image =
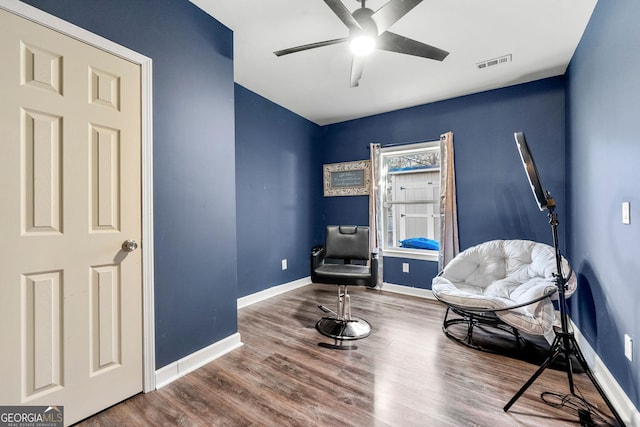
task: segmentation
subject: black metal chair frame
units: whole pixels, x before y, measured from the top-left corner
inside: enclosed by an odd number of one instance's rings
[[[444,317],[442,329],[445,335],[454,341],[471,348],[482,351],[492,353],[497,351],[473,343],[473,334],[474,328],[490,327],[508,333],[514,337],[518,349],[523,348],[526,341],[520,333],[518,329],[502,321],[495,313],[512,310],[533,304],[551,296],[557,292],[556,288],[533,300],[520,304],[498,309],[480,308],[452,304],[441,299],[436,296],[438,300],[447,306],[447,310]],[[449,328],[451,325],[466,324],[466,332],[464,336],[454,334]],[[448,315],[452,312],[460,317],[450,319]]]

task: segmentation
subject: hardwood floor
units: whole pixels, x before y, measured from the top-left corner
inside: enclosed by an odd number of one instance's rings
[[[322,315],[317,305],[335,306],[335,286],[310,285],[239,310],[239,330],[244,345],[198,370],[154,392],[139,395],[81,422],[82,426],[416,426],[579,426],[577,412],[547,405],[540,399],[541,392],[550,391],[564,394],[568,392],[567,373],[560,369],[547,369],[506,414],[502,408],[535,371],[546,353],[539,340],[520,353],[520,357],[485,353],[467,348],[446,338],[441,329],[444,307],[435,301],[355,287],[350,288],[353,314],[369,321],[373,327],[373,333],[365,339],[351,342],[358,349],[338,350],[321,347],[318,343],[334,343],[315,331],[315,323]],[[577,388],[590,403],[609,415],[605,405],[585,374],[576,374],[574,378]],[[616,426],[615,421],[607,416],[607,421]]]

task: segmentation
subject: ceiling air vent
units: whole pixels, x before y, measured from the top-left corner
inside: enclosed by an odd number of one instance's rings
[[[512,61],[512,54],[508,54],[497,58],[496,58],[480,62],[475,64],[476,69],[480,70],[483,69],[493,66],[506,63]]]

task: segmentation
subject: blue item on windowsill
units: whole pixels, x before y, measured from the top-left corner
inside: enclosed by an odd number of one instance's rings
[[[436,240],[429,239],[422,237],[417,237],[415,238],[411,238],[400,241],[401,247],[406,248],[422,249],[435,250],[439,250],[439,242],[435,241]]]

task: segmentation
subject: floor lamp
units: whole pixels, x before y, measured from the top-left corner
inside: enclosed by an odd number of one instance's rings
[[[538,369],[503,408],[506,413],[511,407],[542,373],[547,368],[560,356],[564,357],[569,387],[571,395],[576,396],[573,375],[571,356],[574,356],[597,390],[609,409],[621,426],[625,425],[598,383],[586,362],[573,333],[569,330],[565,296],[566,286],[566,280],[562,271],[562,258],[558,243],[558,219],[555,202],[551,197],[549,193],[543,190],[536,167],[523,132],[516,132],[514,135],[521,159],[535,198],[541,211],[547,208],[549,220],[552,230],[557,272],[555,276],[558,293],[558,302],[560,314],[560,329],[555,329],[555,336],[546,359]]]

